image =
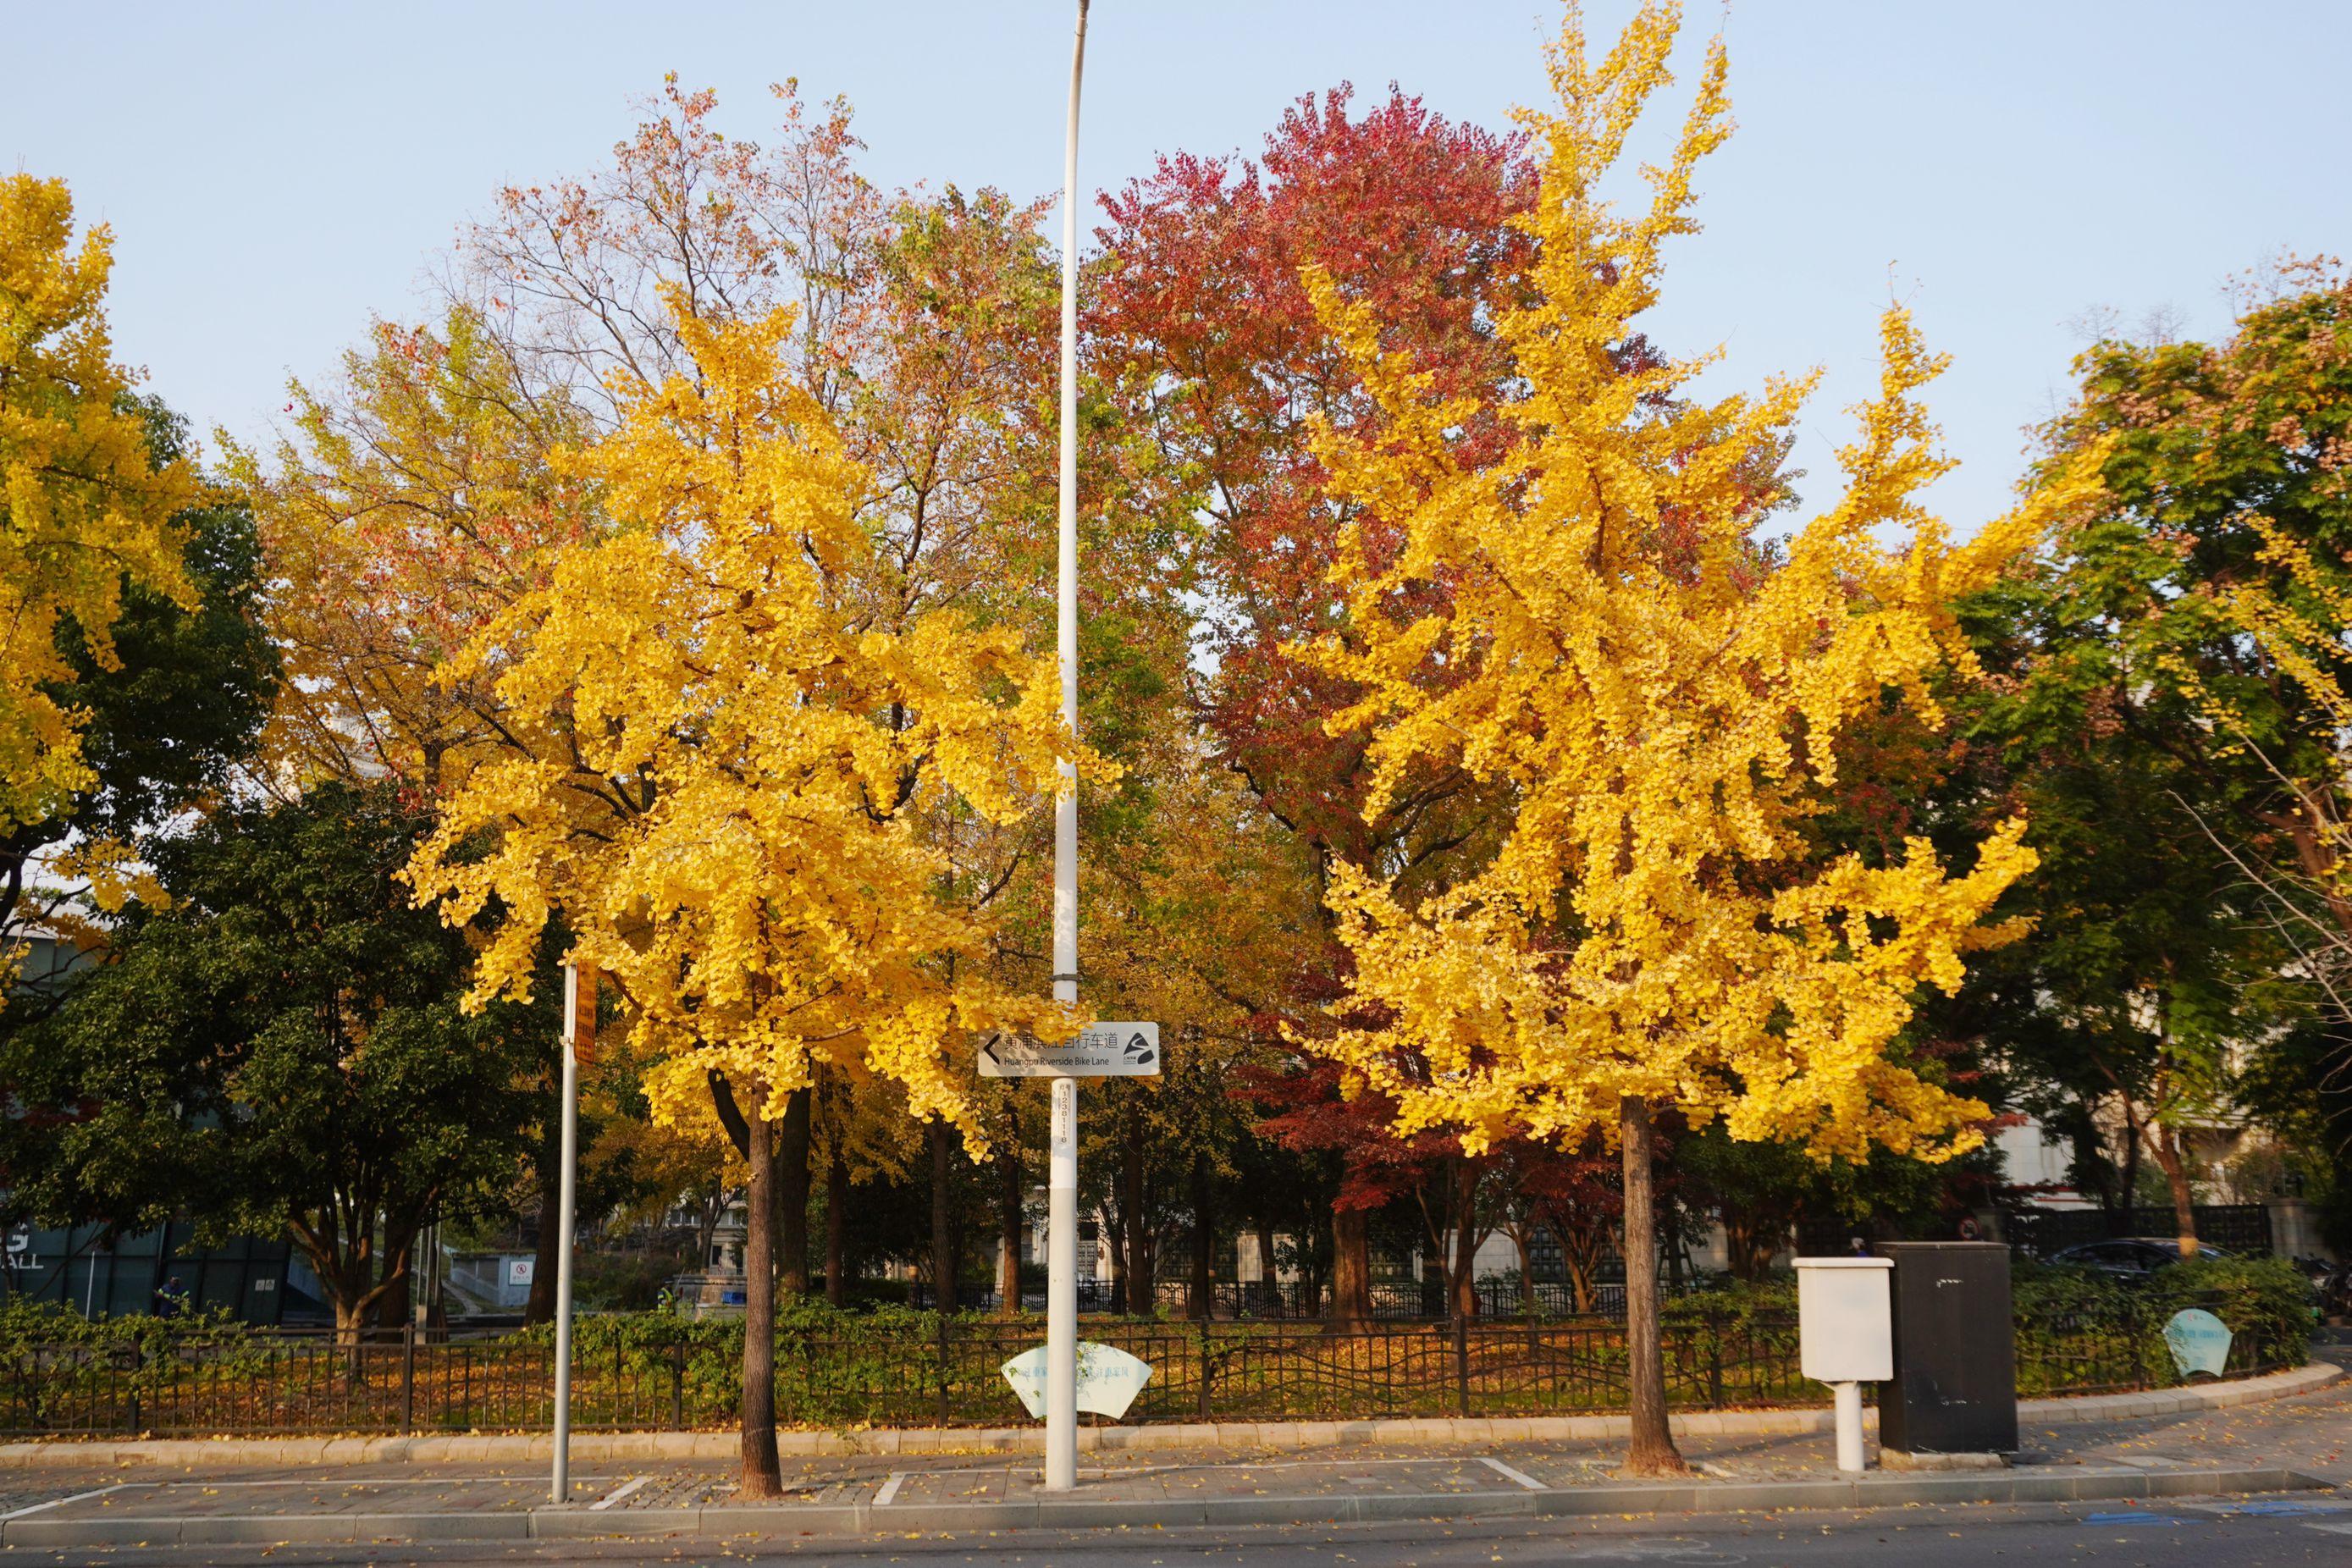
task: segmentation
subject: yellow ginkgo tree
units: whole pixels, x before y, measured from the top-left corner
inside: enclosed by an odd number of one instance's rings
[[[197,500],[197,478],[185,463],[153,463],[141,411],[127,403],[134,374],[113,361],[104,303],[111,266],[111,234],[100,225],[73,247],[73,203],[65,183],[18,174],[0,178],[0,833],[48,819],[93,780],[80,747],[86,712],[71,700],[72,668],[56,640],[62,622],[73,622],[101,668],[117,667],[111,637],[126,584],[135,584],[187,606],[194,601],[173,515]]]
[[[1918,839],[1891,864],[1820,855],[1804,831],[1837,784],[1842,731],[1882,704],[1903,703],[1933,722],[1938,667],[1968,663],[1943,605],[1995,573],[2041,529],[2039,511],[2013,513],[1956,546],[1916,498],[1947,467],[1914,392],[1940,370],[1899,308],[1884,319],[1882,382],[1842,460],[1843,494],[1779,542],[1759,537],[1785,438],[1809,383],[1773,381],[1759,396],[1698,397],[1690,382],[1702,364],[1639,351],[1636,321],[1658,298],[1663,243],[1696,227],[1688,215],[1694,167],[1727,135],[1724,53],[1717,43],[1669,160],[1643,172],[1650,200],[1629,215],[1598,195],[1645,101],[1666,80],[1678,7],[1646,5],[1603,61],[1589,62],[1574,13],[1549,60],[1558,110],[1521,115],[1540,155],[1541,194],[1523,223],[1537,241],[1530,302],[1496,321],[1517,374],[1504,407],[1515,437],[1501,458],[1473,465],[1458,455],[1475,405],[1441,398],[1405,359],[1381,353],[1381,322],[1311,275],[1320,318],[1354,358],[1388,422],[1370,440],[1319,438],[1334,499],[1360,509],[1331,577],[1351,635],[1316,645],[1315,657],[1363,694],[1333,725],[1370,731],[1375,811],[1416,765],[1454,764],[1506,792],[1511,821],[1491,860],[1440,894],[1410,900],[1372,866],[1339,868],[1330,899],[1354,961],[1349,1028],[1315,1045],[1396,1106],[1399,1133],[1444,1127],[1480,1148],[1512,1130],[1574,1145],[1598,1129],[1623,1150],[1633,1471],[1680,1468],[1665,1420],[1650,1193],[1654,1110],[1859,1160],[1875,1146],[1937,1159],[1974,1146],[1988,1110],[1904,1065],[1900,1043],[1919,986],[1956,987],[1967,952],[2011,935],[1988,911],[2034,858],[2012,819],[1980,845],[1974,869],[1955,875]]]
[[[708,322],[681,311],[677,326],[692,373],[618,387],[619,424],[607,437],[557,462],[600,490],[614,531],[561,557],[548,584],[499,616],[446,674],[492,684],[504,745],[470,766],[410,871],[415,888],[461,922],[494,910],[504,921],[479,958],[478,997],[527,989],[550,917],[561,916],[573,961],[596,966],[621,994],[658,1121],[707,1117],[707,1096],[748,1122],[750,1192],[743,1482],[748,1495],[773,1495],[779,1485],[772,1412],[772,1122],[822,1069],[890,1088],[911,1118],[938,1117],[981,1139],[950,1057],[974,1028],[1009,1025],[1063,1034],[1076,1021],[987,980],[988,926],[947,897],[944,858],[919,832],[919,815],[946,792],[1000,819],[1034,808],[1071,742],[1058,718],[1054,668],[1024,652],[1016,635],[948,611],[877,626],[873,543],[856,519],[867,481],[814,400],[782,372],[789,311],[750,321]]]

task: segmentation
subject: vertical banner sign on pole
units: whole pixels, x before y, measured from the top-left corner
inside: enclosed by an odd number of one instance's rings
[[[562,1020],[561,1154],[555,1315],[553,1454],[551,1500],[559,1505],[568,1501],[569,1476],[570,1389],[572,1365],[572,1274],[576,1187],[578,1070],[582,1062],[593,1059],[598,973],[593,965],[566,964]]]
[[[1078,0],[1067,108],[1063,215],[1059,373],[1060,412],[1057,515],[1057,648],[1063,719],[1072,745],[1077,733],[1077,475],[1076,353],[1078,223],[1077,132],[1087,4]],[[1048,1217],[1049,1268],[1045,1490],[1066,1491],[1075,1489],[1076,1446],[1076,1082],[1070,1077],[1053,1079]],[[1077,784],[1073,759],[1057,767],[1053,920],[1054,996],[1062,1003],[1077,1001]]]

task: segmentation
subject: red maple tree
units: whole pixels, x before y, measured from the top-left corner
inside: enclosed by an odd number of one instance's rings
[[[1421,779],[1386,815],[1366,819],[1365,738],[1326,734],[1325,719],[1354,698],[1351,690],[1291,657],[1289,647],[1341,626],[1324,576],[1349,514],[1329,502],[1307,437],[1312,418],[1361,431],[1379,420],[1345,356],[1326,340],[1300,278],[1312,262],[1390,323],[1391,345],[1435,376],[1442,391],[1486,395],[1489,410],[1465,438],[1498,447],[1504,435],[1490,413],[1508,363],[1490,328],[1497,309],[1521,292],[1529,247],[1511,221],[1534,197],[1533,172],[1520,138],[1448,121],[1396,89],[1358,118],[1346,85],[1286,110],[1257,161],[1171,153],[1149,176],[1102,198],[1106,259],[1087,322],[1098,354],[1140,370],[1128,384],[1150,389],[1140,414],[1169,458],[1199,476],[1208,529],[1198,575],[1207,624],[1192,700],[1222,762],[1241,773],[1264,808],[1310,845],[1318,869],[1336,858],[1440,868],[1478,832],[1477,803],[1458,776]],[[1335,1319],[1355,1321],[1369,1313],[1366,1215],[1405,1191],[1425,1191],[1445,1152],[1389,1138],[1376,1104],[1341,1099],[1337,1071],[1305,1063],[1284,1079],[1265,1131],[1288,1147],[1341,1152],[1347,1167],[1335,1204]],[[1318,1005],[1336,994],[1345,955],[1327,933],[1322,951],[1303,955],[1288,995],[1255,1000],[1294,1030],[1328,1026]]]

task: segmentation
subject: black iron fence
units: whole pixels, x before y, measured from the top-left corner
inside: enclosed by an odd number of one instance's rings
[[[1297,1281],[1213,1281],[1203,1302],[1190,1281],[1163,1279],[1157,1281],[1153,1298],[1159,1310],[1174,1317],[1283,1321],[1324,1319],[1331,1307],[1328,1288]],[[1591,1285],[1582,1304],[1566,1283],[1541,1280],[1525,1288],[1516,1279],[1489,1278],[1475,1284],[1475,1316],[1491,1318],[1522,1316],[1558,1318],[1595,1315],[1622,1318],[1625,1292],[1622,1281]],[[1376,1281],[1367,1290],[1374,1320],[1438,1320],[1454,1315],[1442,1279]],[[1127,1313],[1129,1308],[1116,1281],[1082,1279],[1076,1287],[1077,1308],[1081,1313]],[[966,1284],[959,1289],[955,1304],[961,1311],[1000,1311],[1002,1290]],[[918,1281],[908,1287],[908,1304],[926,1311],[934,1306],[929,1286]],[[1043,1311],[1046,1302],[1043,1289],[1025,1290],[1023,1310]]]
[[[331,1335],[279,1333],[168,1345],[20,1345],[0,1361],[0,1430],[11,1435],[133,1433],[163,1435],[539,1430],[551,1426],[552,1347],[544,1332],[436,1342],[405,1332],[340,1343]],[[1352,1333],[1272,1324],[1128,1321],[1089,1323],[1087,1336],[1150,1362],[1154,1374],[1126,1418],[1131,1422],[1568,1415],[1617,1410],[1626,1398],[1622,1323],[1591,1317],[1378,1324]],[[881,1331],[780,1335],[776,1371],[778,1418],[801,1426],[1020,1425],[1027,1418],[999,1373],[1003,1363],[1039,1343],[1041,1325],[935,1317]],[[740,1328],[670,1319],[583,1319],[573,1365],[573,1425],[581,1430],[709,1429],[733,1423],[739,1388]],[[1800,1376],[1793,1315],[1669,1312],[1664,1332],[1670,1401],[1685,1408],[1826,1403],[1829,1391]],[[2127,1304],[2020,1331],[2020,1391],[2029,1394],[2098,1392],[2177,1384],[2156,1310]],[[2301,1363],[2306,1345],[2275,1325],[2239,1332],[2230,1357],[2231,1376]]]

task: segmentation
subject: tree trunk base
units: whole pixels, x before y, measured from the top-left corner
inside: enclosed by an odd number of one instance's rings
[[[1638,1433],[1630,1442],[1625,1461],[1618,1474],[1630,1479],[1667,1479],[1685,1477],[1696,1473],[1669,1438],[1662,1448]]]
[[[774,1433],[772,1429],[761,1436],[746,1430],[743,1436],[741,1465],[736,1494],[739,1500],[761,1500],[777,1499],[783,1495],[780,1471],[780,1458]]]

